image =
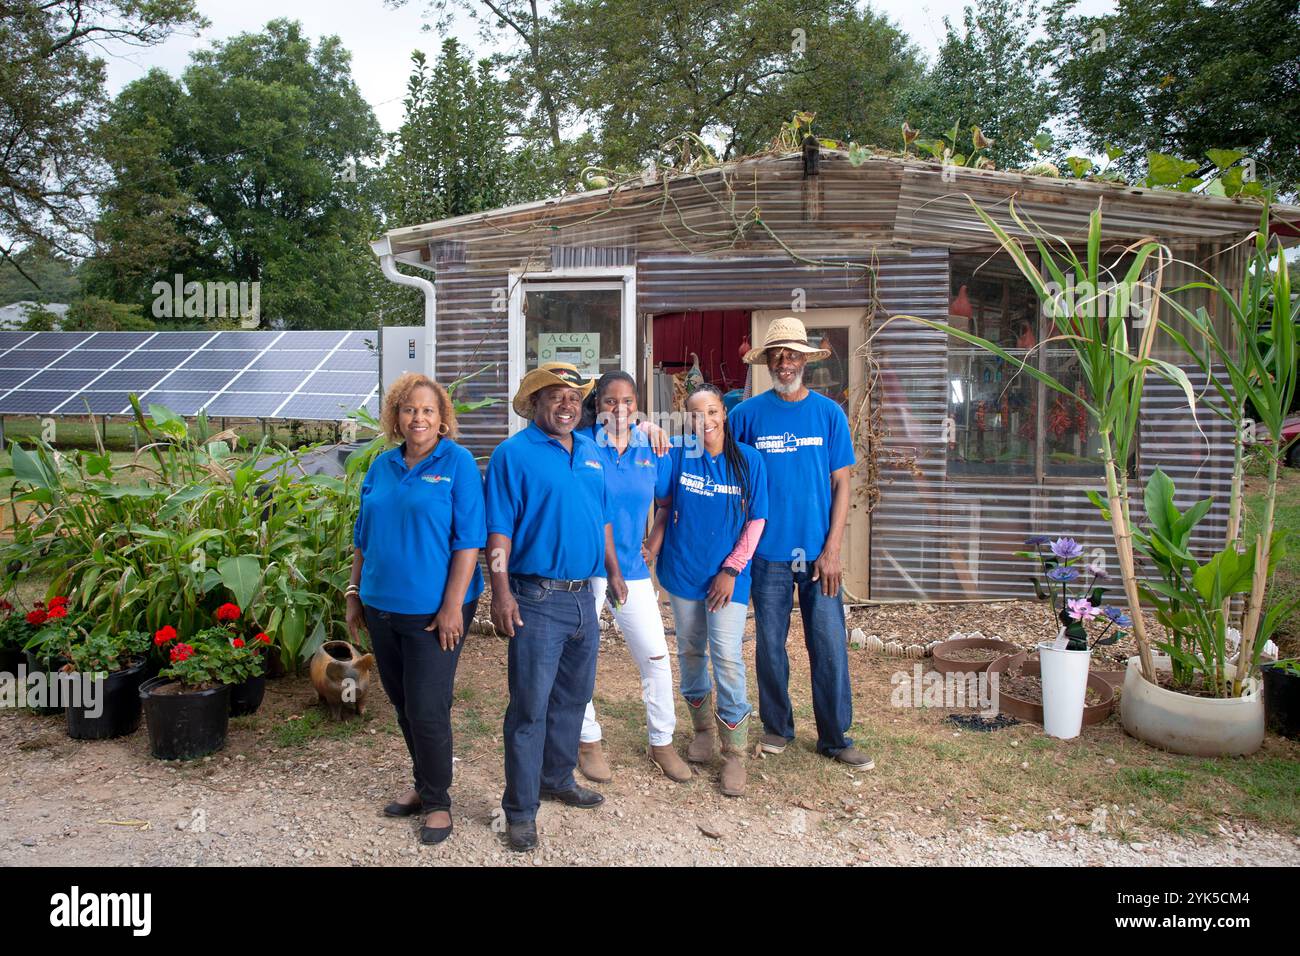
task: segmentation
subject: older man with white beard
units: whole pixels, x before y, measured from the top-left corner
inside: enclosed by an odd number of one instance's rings
[[[766,362],[774,387],[738,405],[729,417],[737,440],[754,446],[764,456],[770,505],[767,525],[753,557],[751,594],[756,616],[756,666],[765,753],[780,754],[796,735],[788,690],[789,666],[786,644],[796,587],[810,665],[818,752],[856,769],[870,770],[875,763],[846,736],[853,718],[841,588],[842,577],[841,550],[850,503],[850,471],[855,459],[847,418],[837,403],[805,387],[802,373],[807,362],[829,358],[830,351],[809,346],[804,324],[793,316],[773,321],[761,346],[744,355],[745,363]]]

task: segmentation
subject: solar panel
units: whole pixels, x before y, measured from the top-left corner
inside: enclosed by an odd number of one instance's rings
[[[377,384],[374,372],[345,372],[328,369],[316,372],[300,387],[303,393],[327,394],[365,394]]]
[[[250,370],[312,370],[321,362],[322,354],[317,351],[299,350],[291,351],[275,349],[264,353],[250,366]]]
[[[324,368],[334,371],[374,371],[377,366],[377,354],[359,351],[336,351],[326,359]]]
[[[68,397],[66,391],[30,391],[25,390],[12,392],[0,398],[0,414],[48,414]]]
[[[125,414],[129,408],[129,392],[115,391],[90,391],[78,393],[56,409],[61,414],[85,414],[88,402],[91,413],[105,415]]]
[[[130,394],[138,394],[143,405],[161,404],[182,415],[193,415],[202,410],[211,415],[339,420],[364,403],[376,411],[377,354],[366,347],[366,340],[377,338],[374,332],[340,330],[288,332],[231,330],[218,332],[0,332],[0,414],[85,414],[87,403],[94,414],[127,414]]]
[[[300,394],[290,399],[275,413],[277,418],[298,419],[340,420],[364,402],[367,395],[341,396],[305,395]]]
[[[241,370],[257,357],[258,352],[251,350],[221,350],[217,351],[206,349],[195,353],[185,362],[184,367],[192,368]]]
[[[250,417],[270,417],[284,400],[284,394],[260,393],[245,393],[227,392],[215,398],[206,409],[207,414],[211,416]]]
[[[114,368],[121,369],[145,369],[170,370],[179,368],[190,356],[191,352],[183,350],[142,350],[126,355]]]
[[[186,391],[153,391],[139,397],[143,408],[147,409],[150,404],[157,404],[164,405],[173,412],[180,415],[193,415],[197,413],[207,400],[212,397],[212,393],[207,391],[190,392]]]
[[[19,348],[9,352],[4,356],[6,368],[29,368],[35,370],[47,368],[54,362],[65,357],[69,354],[61,350],[42,350]]]
[[[235,373],[225,370],[211,370],[187,368],[175,370],[161,382],[158,387],[170,391],[210,391],[215,393],[226,387]]]
[[[246,392],[276,392],[282,399],[300,386],[304,377],[303,371],[249,371],[242,373],[229,384],[229,391]]]
[[[140,393],[156,385],[167,373],[162,370],[113,370],[104,373],[91,382],[90,387],[96,390],[124,390]]]
[[[38,373],[24,385],[25,389],[39,390],[48,389],[61,389],[69,392],[86,387],[98,373],[92,370],[65,370],[55,369]]]

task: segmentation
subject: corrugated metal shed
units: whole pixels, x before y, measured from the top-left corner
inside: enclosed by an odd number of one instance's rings
[[[1013,555],[1028,534],[1072,534],[1110,560],[1111,531],[1085,495],[1102,481],[1076,477],[970,475],[950,473],[945,421],[949,415],[949,338],[908,321],[885,324],[890,315],[911,314],[943,322],[948,316],[950,256],[963,252],[992,253],[998,244],[971,207],[972,199],[1017,235],[1007,209],[1011,200],[1024,217],[1072,244],[1085,239],[1089,214],[1100,200],[1109,248],[1152,236],[1166,243],[1181,260],[1164,277],[1166,290],[1210,271],[1226,281],[1242,266],[1241,239],[1258,225],[1259,206],[1249,202],[986,170],[944,170],[933,164],[878,156],[854,167],[843,152],[823,151],[819,176],[804,178],[800,154],[757,157],[656,181],[579,194],[390,231],[389,248],[405,263],[434,272],[438,301],[438,378],[447,381],[489,367],[469,385],[469,398],[497,397],[503,404],[462,416],[462,441],[482,457],[506,436],[509,337],[507,303],[518,274],[562,269],[635,267],[638,315],[706,309],[773,309],[804,308],[862,307],[872,315],[873,345],[886,433],[875,448],[880,466],[880,500],[871,517],[870,554],[849,556],[848,561],[869,561],[872,599],[957,599],[1025,596],[1029,567]],[[1231,456],[1227,426],[1201,406],[1194,419],[1176,389],[1152,377],[1144,399],[1135,496],[1158,463],[1175,479],[1183,504],[1213,494],[1218,501],[1193,544],[1211,548],[1223,533]],[[1300,221],[1300,208],[1274,209],[1283,218]],[[1166,342],[1160,354],[1177,357]]]

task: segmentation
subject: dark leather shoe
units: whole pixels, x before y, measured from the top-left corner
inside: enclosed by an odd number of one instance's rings
[[[511,823],[508,827],[508,836],[510,848],[515,851],[522,852],[535,849],[538,845],[538,838],[535,821],[525,821],[517,823]]]
[[[435,845],[440,843],[447,839],[451,834],[454,826],[450,824],[445,827],[437,827],[421,826],[420,833],[420,843],[427,845]]]
[[[551,791],[543,789],[540,794],[543,798],[557,800],[567,806],[584,809],[590,809],[598,806],[604,802],[605,798],[598,792],[576,784],[572,789],[560,791]]]
[[[421,808],[421,802],[418,798],[413,804],[405,804],[398,801],[389,802],[383,809],[384,815],[391,817],[405,817],[414,815],[420,812]]]

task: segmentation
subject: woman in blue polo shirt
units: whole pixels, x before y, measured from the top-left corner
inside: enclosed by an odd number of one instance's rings
[[[661,430],[636,422],[637,404],[635,379],[624,371],[612,371],[602,375],[584,403],[582,430],[593,439],[601,456],[615,548],[628,591],[627,601],[611,610],[641,675],[649,741],[648,757],[671,779],[680,783],[691,779],[691,770],[672,746],[675,723],[671,670],[664,627],[656,593],[643,554],[643,544],[654,498],[659,457],[652,443],[663,440],[662,454],[668,446]],[[587,703],[579,746],[579,770],[593,782],[606,782],[612,777],[601,748],[602,733],[592,702]],[[606,578],[598,576],[591,579],[598,616],[606,598]]]
[[[723,397],[715,387],[704,385],[689,396],[686,406],[693,435],[661,461],[656,488],[657,514],[647,549],[652,559],[656,556],[659,581],[669,593],[677,635],[681,691],[691,713],[695,735],[686,755],[694,763],[712,760],[714,717],[721,737],[724,760],[720,789],[728,797],[744,794],[747,721],[750,712],[741,650],[750,585],[750,559],[761,535],[768,508],[766,478],[761,455],[752,447],[735,441],[728,428]],[[708,705],[715,686],[717,694],[716,716]],[[708,662],[712,661],[713,681],[709,679]]]
[[[405,373],[392,384],[385,397],[381,421],[386,438],[402,444],[374,458],[360,492],[360,510],[354,529],[354,561],[347,596],[347,623],[354,636],[360,627],[369,631],[383,687],[393,705],[413,763],[414,787],[383,810],[390,817],[424,813],[420,842],[439,843],[452,833],[449,789],[452,778],[452,738],[450,713],[457,662],[484,584],[476,559],[487,540],[482,480],[471,453],[454,441],[456,418],[447,392],[424,375]]]

